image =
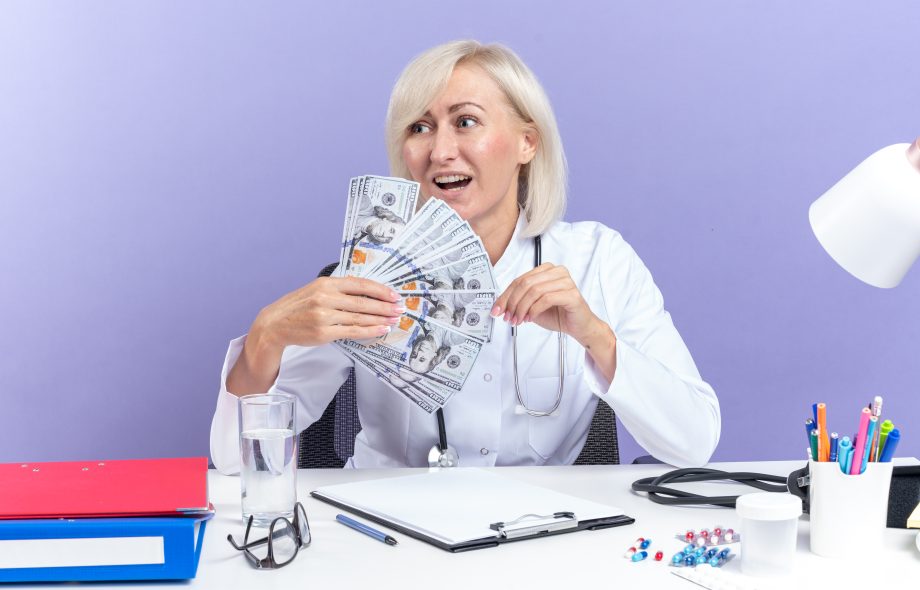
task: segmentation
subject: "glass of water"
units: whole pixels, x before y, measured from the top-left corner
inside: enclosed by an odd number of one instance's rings
[[[296,476],[295,397],[288,394],[275,393],[243,396],[239,398],[239,423],[240,427],[242,516],[245,523],[253,516],[253,526],[266,527],[278,517],[293,518],[293,507],[296,502]]]

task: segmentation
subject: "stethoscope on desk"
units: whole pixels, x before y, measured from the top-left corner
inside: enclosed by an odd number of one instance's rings
[[[560,406],[564,386],[565,364],[565,334],[560,330],[558,334],[559,364],[559,386],[555,401],[549,409],[543,410],[533,409],[527,406],[522,397],[519,385],[517,341],[517,330],[513,325],[511,329],[513,345],[513,365],[514,387],[517,398],[519,411],[534,417],[545,417],[552,416]],[[439,408],[436,413],[438,428],[438,442],[431,448],[428,458],[429,467],[456,467],[459,463],[459,456],[454,448],[448,445],[443,409]],[[534,250],[534,269],[542,264],[541,236],[537,235],[533,238]]]

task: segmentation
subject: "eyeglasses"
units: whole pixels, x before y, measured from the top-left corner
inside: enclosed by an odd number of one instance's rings
[[[249,542],[249,536],[254,518],[251,514],[248,521],[243,544],[239,545],[234,541],[233,536],[228,534],[227,539],[236,550],[243,551],[252,566],[258,569],[274,569],[282,567],[290,563],[296,556],[300,548],[309,546],[311,539],[310,528],[302,503],[295,503],[293,523],[285,517],[280,517],[273,520],[269,527],[269,533],[267,537]],[[257,556],[251,549],[255,547],[260,547],[257,551],[261,557]],[[267,552],[263,553],[261,545],[267,545]]]

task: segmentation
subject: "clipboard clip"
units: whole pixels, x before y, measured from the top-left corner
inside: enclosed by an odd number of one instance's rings
[[[512,521],[506,522],[499,522],[490,524],[490,529],[497,531],[501,537],[510,539],[528,536],[535,536],[561,530],[577,528],[578,522],[573,512],[557,512],[551,515],[526,514]]]

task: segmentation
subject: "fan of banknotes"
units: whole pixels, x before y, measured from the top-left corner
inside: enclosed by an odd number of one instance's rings
[[[469,225],[443,201],[431,197],[416,211],[420,184],[403,179],[373,176],[351,178],[343,234],[340,264],[335,274],[339,276],[356,276],[375,280],[392,288],[401,295],[407,311],[386,336],[370,341],[339,340],[335,343],[358,363],[369,369],[380,379],[429,413],[443,407],[463,386],[484,344],[491,339],[492,319],[490,312],[496,297],[496,287],[492,267],[482,242]]]

